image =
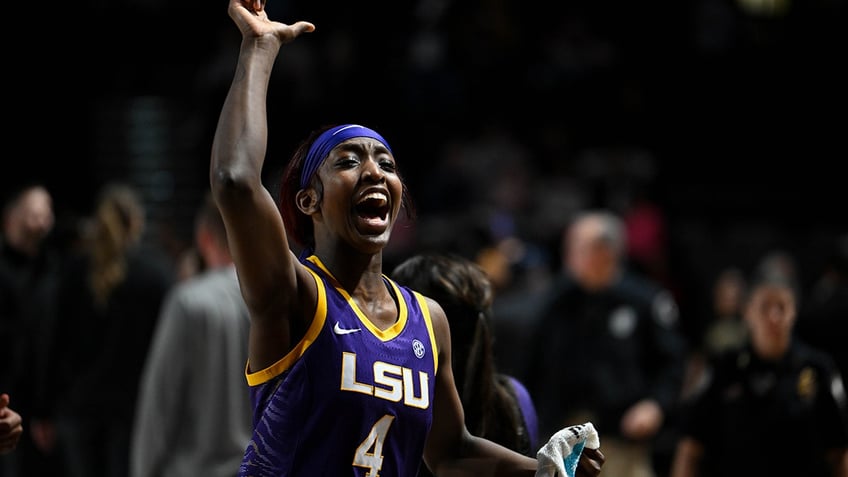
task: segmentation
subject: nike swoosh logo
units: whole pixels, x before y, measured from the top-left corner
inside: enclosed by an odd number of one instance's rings
[[[348,329],[344,329],[340,327],[339,322],[336,322],[333,329],[334,333],[338,335],[342,335],[349,334],[361,331],[361,329],[360,328]]]

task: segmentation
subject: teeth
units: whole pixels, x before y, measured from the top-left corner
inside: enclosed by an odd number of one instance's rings
[[[387,203],[387,197],[384,193],[372,192],[363,197],[358,203],[362,203],[368,200],[376,200],[380,202],[379,206]]]

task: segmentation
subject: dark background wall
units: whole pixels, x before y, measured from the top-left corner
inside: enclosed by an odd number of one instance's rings
[[[475,141],[493,129],[506,132],[526,152],[525,163],[532,177],[558,177],[578,184],[587,204],[606,205],[614,188],[636,184],[639,193],[659,205],[669,223],[669,253],[685,287],[701,287],[701,277],[724,262],[753,262],[762,249],[783,247],[797,253],[812,276],[835,236],[848,232],[844,194],[846,83],[846,2],[842,0],[711,0],[644,2],[589,0],[558,2],[491,1],[451,2],[271,2],[267,9],[279,21],[311,20],[318,30],[286,47],[273,79],[269,117],[273,134],[268,165],[268,186],[300,138],[315,127],[332,122],[362,122],[380,129],[391,141],[424,218],[442,213],[449,196],[451,207],[474,210],[478,198],[434,187],[452,170],[446,157],[455,145]],[[234,68],[240,36],[226,13],[226,1],[187,3],[141,1],[69,2],[8,15],[20,32],[6,42],[7,157],[2,178],[3,187],[31,178],[45,181],[55,193],[58,213],[71,216],[85,213],[99,184],[118,177],[144,189],[152,217],[173,249],[189,241],[189,217],[207,183],[206,169],[215,121]],[[467,187],[487,178],[464,179]]]

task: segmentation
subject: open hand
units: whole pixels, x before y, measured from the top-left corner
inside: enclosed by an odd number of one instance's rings
[[[253,37],[258,39],[269,36],[273,36],[283,44],[290,42],[302,33],[314,31],[315,27],[311,22],[299,21],[289,25],[270,20],[264,8],[266,0],[230,0],[228,11],[229,15],[239,28],[244,38]]]

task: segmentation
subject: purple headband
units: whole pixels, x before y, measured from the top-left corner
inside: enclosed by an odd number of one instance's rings
[[[346,124],[334,127],[324,132],[312,143],[306,157],[301,174],[300,185],[301,189],[305,189],[318,168],[334,147],[347,140],[356,137],[365,137],[375,139],[383,144],[391,154],[391,149],[385,139],[377,132],[369,128],[360,125],[352,124]]]

